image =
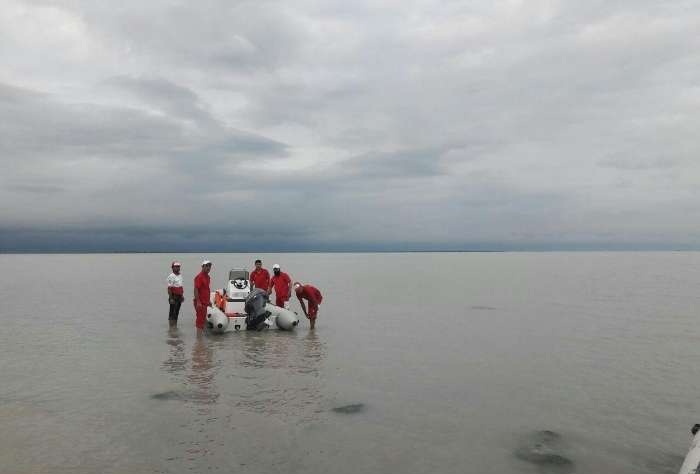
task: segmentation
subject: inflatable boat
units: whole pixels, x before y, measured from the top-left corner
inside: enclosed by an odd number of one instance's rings
[[[232,331],[251,330],[259,331],[269,329],[292,330],[298,325],[299,321],[298,315],[289,309],[276,306],[269,302],[266,289],[253,288],[249,276],[249,272],[244,269],[231,269],[229,273],[227,283],[224,288],[211,292],[211,306],[207,309],[206,326],[212,333],[220,333]]]
[[[689,451],[679,472],[679,474],[696,474],[700,473],[700,424],[695,424],[690,432],[694,435]]]

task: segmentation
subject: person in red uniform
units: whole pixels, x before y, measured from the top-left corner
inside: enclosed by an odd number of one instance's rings
[[[318,308],[322,301],[322,296],[320,291],[315,287],[311,285],[303,285],[298,282],[294,282],[294,288],[295,292],[305,316],[310,320],[310,329],[314,329],[316,320],[318,315]],[[303,300],[303,299],[308,300],[308,312]]]
[[[270,288],[270,277],[269,273],[266,269],[262,268],[262,263],[260,259],[257,260],[255,260],[255,269],[251,272],[250,276],[250,280],[256,288],[262,289],[266,291]]]
[[[203,330],[207,312],[207,307],[211,306],[210,285],[210,278],[209,274],[212,266],[211,260],[204,260],[201,267],[202,269],[200,273],[194,278],[194,293],[195,321],[195,325],[198,330]]]
[[[291,295],[291,279],[287,273],[282,272],[279,264],[275,264],[273,267],[273,272],[274,274],[271,279],[268,294],[270,296],[274,287],[276,298],[275,305],[279,307],[286,307],[285,305],[288,301]]]

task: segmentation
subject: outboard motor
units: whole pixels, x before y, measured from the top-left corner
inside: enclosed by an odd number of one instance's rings
[[[263,289],[255,289],[250,292],[245,301],[246,325],[248,330],[260,330],[266,327],[264,321],[268,318],[270,314],[265,307],[268,300],[268,295]]]

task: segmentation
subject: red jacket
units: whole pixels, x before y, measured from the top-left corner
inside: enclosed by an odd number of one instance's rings
[[[211,296],[210,295],[210,276],[206,273],[202,271],[196,276],[194,280],[194,284],[200,304],[207,305],[209,304]]]
[[[271,291],[273,287],[278,298],[287,298],[290,296],[289,292],[291,281],[291,279],[288,274],[284,272],[281,272],[277,275],[272,276],[269,288]]]
[[[255,287],[267,291],[270,286],[270,274],[266,269],[262,268],[260,270],[256,269],[251,272],[250,277],[251,282],[253,283]]]

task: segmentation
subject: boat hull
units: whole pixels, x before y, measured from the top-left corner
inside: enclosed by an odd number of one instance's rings
[[[242,331],[247,330],[246,319],[246,315],[239,313],[227,315],[216,306],[210,306],[207,311],[207,322],[206,326],[211,332],[218,333]],[[292,330],[299,324],[299,319],[296,313],[288,309],[282,308],[268,303],[264,308],[271,314],[255,330]]]
[[[694,436],[689,450],[686,456],[683,464],[678,474],[695,474],[700,473],[700,433],[697,428],[694,427],[693,432]]]

